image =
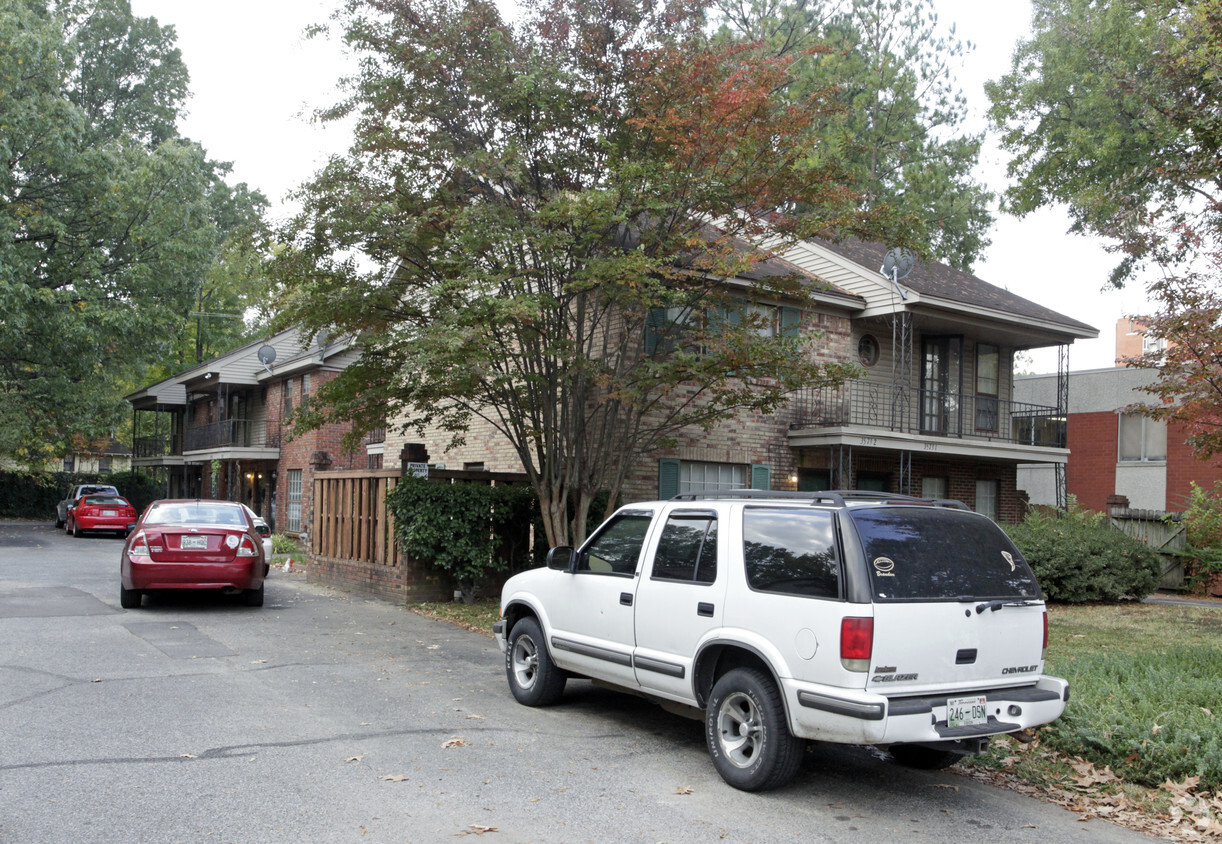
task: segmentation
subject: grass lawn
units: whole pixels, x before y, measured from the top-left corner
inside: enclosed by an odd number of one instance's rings
[[[1049,611],[1050,636],[1045,672],[1069,679],[1072,696],[1065,717],[1039,731],[1036,741],[1024,745],[1012,739],[997,739],[989,753],[963,762],[955,770],[1061,803],[1086,815],[1102,817],[1155,834],[1188,841],[1222,841],[1222,603],[1214,607],[1156,604],[1052,606]],[[495,599],[472,604],[438,603],[412,606],[413,611],[489,635],[499,612]]]

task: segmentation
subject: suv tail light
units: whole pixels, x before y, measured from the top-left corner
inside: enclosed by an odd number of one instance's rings
[[[873,626],[873,617],[846,617],[841,620],[840,649],[840,656],[842,664],[846,670],[857,672],[868,672],[872,654]]]
[[[249,535],[244,535],[241,539],[239,546],[236,553],[237,557],[250,557],[257,556],[257,551]]]
[[[1048,630],[1048,616],[1046,608],[1043,612],[1043,639],[1041,655],[1041,660],[1045,657],[1048,644],[1049,635]]]

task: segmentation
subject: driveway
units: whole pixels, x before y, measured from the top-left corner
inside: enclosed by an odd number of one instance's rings
[[[300,575],[272,571],[262,609],[215,595],[151,596],[140,611],[118,608],[118,539],[68,537],[46,525],[0,523],[0,842],[138,841],[379,842],[449,841],[468,834],[499,842],[791,842],[1148,841],[1136,833],[956,775],[904,770],[869,749],[816,745],[793,785],[761,796],[735,791],[720,781],[706,755],[701,723],[673,716],[648,703],[573,681],[560,706],[539,711],[517,705],[506,688],[500,655],[490,638],[417,616],[404,609],[306,583]]]

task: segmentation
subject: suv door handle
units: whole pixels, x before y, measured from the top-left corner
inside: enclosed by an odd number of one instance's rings
[[[631,606],[633,601],[633,594],[629,592],[621,592],[620,597],[620,605]]]
[[[697,612],[698,616],[707,617],[713,617],[715,609],[714,604],[707,602],[699,602],[697,606]]]

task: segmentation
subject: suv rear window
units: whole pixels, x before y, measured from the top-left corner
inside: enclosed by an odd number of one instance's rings
[[[972,513],[936,507],[889,507],[852,510],[850,514],[862,540],[871,578],[873,597],[879,601],[1015,599],[1038,599],[1040,591],[1032,572],[1019,551],[1001,529],[988,519]]]

